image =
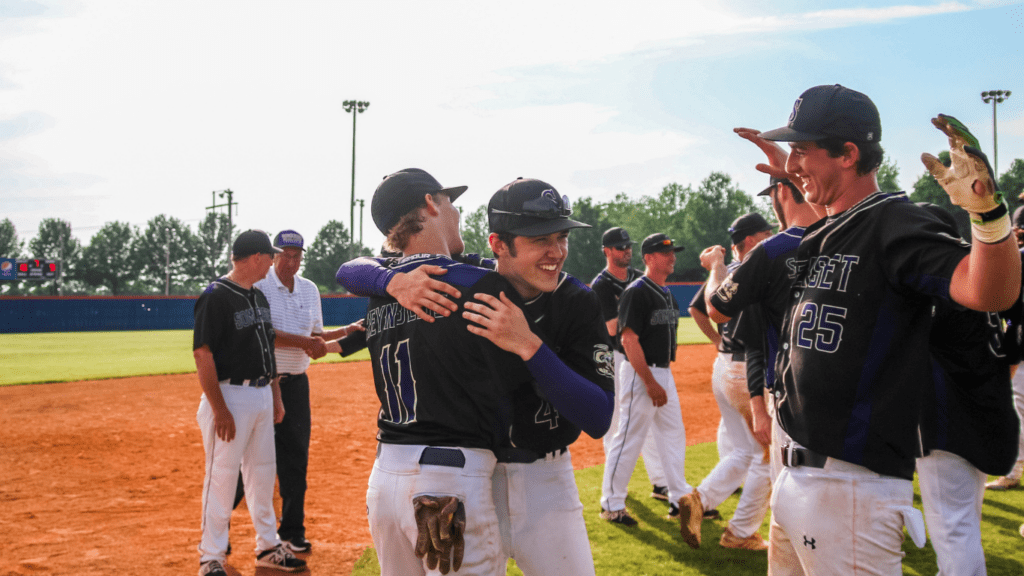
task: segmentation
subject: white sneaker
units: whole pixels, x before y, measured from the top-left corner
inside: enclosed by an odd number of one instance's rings
[[[305,561],[297,558],[285,545],[279,544],[278,546],[261,552],[257,557],[256,562],[256,566],[291,572],[298,572],[304,570],[307,565]]]

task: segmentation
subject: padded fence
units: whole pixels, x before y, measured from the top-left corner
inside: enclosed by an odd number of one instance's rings
[[[194,324],[193,311],[197,297],[127,296],[119,297],[0,297],[0,333],[16,333],[141,330],[192,329]],[[354,322],[365,315],[367,299],[348,295],[323,295],[322,302],[325,326],[339,326]],[[681,316],[688,316],[687,307],[701,284],[670,284],[669,288],[679,303]]]

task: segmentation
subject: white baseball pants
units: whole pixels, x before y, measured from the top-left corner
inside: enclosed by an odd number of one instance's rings
[[[521,571],[527,576],[539,576],[550,574],[593,576],[595,572],[593,559],[569,451],[559,455],[551,455],[532,463],[497,463],[492,477],[493,492],[501,538],[503,558],[513,558]],[[494,576],[504,576],[507,570],[503,561]]]
[[[461,451],[465,457],[465,465],[461,467],[419,464],[424,445],[401,445],[381,443],[369,480],[367,506],[369,526],[383,576],[407,576],[439,574],[438,570],[427,570],[425,560],[414,555],[418,532],[412,500],[421,495],[456,496],[464,503],[466,519],[464,560],[458,576],[493,576],[505,570],[505,560],[501,552],[497,518],[492,495],[491,479],[496,463],[495,455],[489,450],[461,448],[448,448]]]
[[[936,554],[939,569],[938,576],[983,576],[987,575],[980,527],[984,486],[987,476],[962,457],[946,451],[934,450],[930,455],[916,460],[921,495],[929,537]]]
[[[601,504],[605,510],[615,511],[624,509],[629,482],[648,432],[653,431],[655,445],[663,466],[670,502],[678,502],[681,497],[693,490],[684,477],[686,440],[678,393],[670,368],[651,367],[654,378],[666,390],[667,404],[656,408],[646,391],[646,387],[629,362],[624,362],[621,367],[620,381],[623,385],[619,409],[619,422],[609,450],[604,473]]]
[[[653,485],[666,486],[664,471],[655,447],[652,433],[649,432],[642,448],[642,455],[647,473],[650,481]],[[615,388],[615,404],[609,429],[602,439],[606,461],[612,438],[618,427],[618,407],[620,402],[619,398],[622,387],[619,382],[619,377],[621,365],[627,362],[624,354],[614,351]]]
[[[277,546],[280,542],[276,534],[277,523],[272,501],[276,471],[272,391],[270,386],[254,387],[221,384],[220,389],[235,424],[235,438],[227,443],[216,436],[212,407],[203,394],[197,413],[197,421],[202,433],[205,453],[205,474],[202,499],[202,535],[199,547],[200,563],[212,560],[224,561],[229,540],[228,531],[240,469],[244,483],[246,503],[256,532],[256,551],[260,552]]]

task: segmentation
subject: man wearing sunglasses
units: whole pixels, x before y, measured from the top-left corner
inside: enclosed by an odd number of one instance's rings
[[[444,266],[422,266],[414,275],[384,267],[384,260],[360,259],[342,265],[337,280],[352,292],[390,292],[402,305],[431,319],[450,316],[454,312],[472,323],[467,330],[520,357],[532,379],[512,391],[511,421],[504,445],[494,450],[498,462],[491,478],[503,555],[513,558],[524,574],[594,574],[594,565],[568,447],[582,431],[598,439],[608,430],[614,395],[612,356],[596,296],[582,283],[561,271],[567,254],[569,230],[589,226],[571,219],[571,202],[547,183],[532,179],[517,179],[497,192],[488,204],[489,243],[496,256],[496,271],[510,282],[525,304],[518,306],[506,295],[464,294],[453,286],[426,276],[448,273]]]

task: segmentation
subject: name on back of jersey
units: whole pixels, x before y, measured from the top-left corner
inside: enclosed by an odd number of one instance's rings
[[[801,279],[794,286],[801,288],[816,288],[826,290],[834,289],[840,292],[846,292],[853,268],[861,260],[859,255],[850,255],[836,254],[831,256],[822,255],[814,257],[807,261],[801,260],[787,261],[794,276]]]
[[[372,308],[367,311],[366,324],[366,329],[367,337],[372,337],[379,333],[420,319],[413,311],[403,307],[395,301]],[[429,311],[426,311],[436,318],[444,318],[441,314]]]

